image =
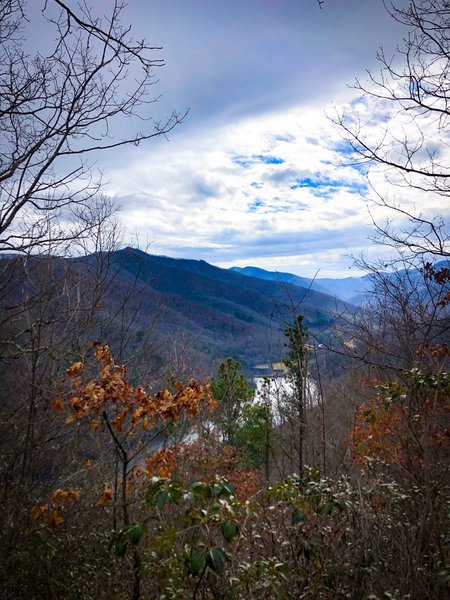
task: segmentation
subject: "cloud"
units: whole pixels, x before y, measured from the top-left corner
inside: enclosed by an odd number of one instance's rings
[[[344,86],[371,64],[380,43],[392,49],[400,38],[399,25],[385,14],[382,4],[367,0],[347,0],[327,4],[326,10],[319,11],[315,2],[250,0],[246,2],[203,0],[187,5],[180,0],[147,2],[136,0],[126,9],[139,17],[146,34],[165,46],[167,66],[161,72],[163,106],[192,107],[187,121],[170,136],[170,143],[158,139],[153,145],[121,155],[108,167],[109,193],[122,207],[122,219],[127,231],[153,241],[152,252],[174,256],[202,259],[224,266],[250,264],[312,276],[321,265],[323,275],[343,274],[353,262],[350,256],[366,252],[378,258],[386,250],[370,245],[368,238],[373,231],[372,218],[381,222],[390,215],[385,208],[371,205],[372,185],[389,196],[391,188],[382,168],[354,160],[349,144],[344,142],[323,111],[333,114],[333,106],[347,104],[349,125],[368,124],[368,140],[375,142],[392,116],[382,103],[372,103]],[[424,206],[419,193],[397,189],[398,199],[410,206]]]
[[[315,0],[276,0],[247,0],[243,2],[236,0],[198,0],[188,3],[184,0],[132,0],[124,10],[124,18],[133,23],[135,39],[147,38],[153,46],[162,46],[166,66],[157,72],[160,82],[156,92],[164,94],[160,105],[151,109],[165,115],[164,106],[181,110],[192,107],[188,127],[196,130],[203,124],[215,126],[275,110],[288,110],[304,102],[318,101],[321,105],[372,64],[376,49],[382,44],[392,49],[399,38],[399,25],[386,14],[381,2],[370,0],[343,0],[329,3],[320,11]]]
[[[151,132],[154,124],[175,109],[182,112],[190,107],[189,117],[166,138],[153,139],[149,145],[117,149],[98,158],[98,165],[105,171],[111,197],[122,208],[121,219],[129,239],[152,240],[154,253],[204,259],[220,265],[245,264],[288,270],[303,275],[313,275],[319,265],[326,266],[326,274],[342,274],[352,262],[348,255],[367,251],[375,256],[383,250],[368,246],[368,237],[373,230],[371,220],[382,223],[392,214],[384,207],[371,204],[372,186],[392,203],[400,202],[409,210],[449,213],[441,197],[425,195],[418,189],[409,188],[398,174],[376,165],[355,161],[350,144],[342,140],[323,110],[339,115],[341,104],[347,104],[346,121],[350,126],[364,126],[368,143],[377,145],[389,125],[392,135],[384,138],[385,150],[394,157],[399,148],[391,143],[406,133],[420,144],[420,132],[412,133],[409,115],[395,119],[382,101],[371,101],[345,86],[373,66],[376,49],[385,44],[388,56],[403,34],[400,24],[388,16],[381,3],[370,0],[345,0],[327,3],[321,11],[314,0],[226,0],[198,0],[188,3],[184,0],[133,0],[123,10],[124,23],[132,22],[135,39],[147,38],[153,46],[163,46],[149,53],[166,61],[149,92],[161,101],[142,103],[138,127]],[[416,158],[428,162],[430,149],[438,162],[450,164],[447,142],[436,135],[431,145],[417,150]],[[124,119],[114,131],[128,136],[135,119]],[[41,30],[30,31],[30,45],[34,41],[46,46]],[[433,123],[423,123],[427,132],[433,131]],[[108,3],[99,2],[99,17]],[[30,2],[30,10],[39,12],[40,7]]]
[[[346,248],[354,246],[357,238],[363,246],[369,220],[365,204],[357,193],[365,195],[367,182],[362,174],[349,167],[338,169],[339,153],[335,149],[337,137],[321,110],[303,108],[241,121],[234,125],[208,132],[207,139],[200,136],[187,143],[150,158],[143,155],[135,164],[110,172],[110,192],[123,207],[123,220],[127,229],[153,240],[154,252],[202,259],[221,264],[227,259],[230,265],[240,260],[291,256],[334,248],[342,254]],[[288,129],[292,132],[288,137],[282,133]]]

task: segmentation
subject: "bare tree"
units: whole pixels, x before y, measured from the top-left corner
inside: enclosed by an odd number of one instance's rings
[[[130,28],[121,24],[122,3],[115,1],[108,17],[98,18],[86,2],[79,2],[74,9],[62,0],[42,0],[40,13],[34,6],[33,21],[29,22],[28,8],[24,0],[3,0],[0,12],[0,250],[19,251],[41,247],[44,242],[78,238],[89,233],[92,223],[78,219],[98,192],[102,177],[93,175],[92,164],[87,158],[101,151],[144,141],[170,132],[184,117],[174,112],[162,123],[151,122],[146,106],[158,100],[151,94],[156,81],[155,70],[163,65],[163,61],[153,57],[161,49],[133,39]],[[28,53],[26,34],[31,27],[45,31],[46,38],[55,42],[44,50]],[[130,119],[133,133],[121,138],[116,125],[124,118]],[[136,128],[138,119],[143,129]]]
[[[447,345],[449,338],[448,287],[448,264],[432,265],[435,260],[450,257],[450,157],[448,143],[450,127],[450,4],[442,0],[410,0],[400,5],[385,2],[386,9],[393,19],[409,29],[391,57],[381,48],[378,53],[379,72],[368,71],[368,81],[355,80],[354,88],[361,94],[352,113],[337,115],[336,122],[348,146],[350,160],[366,166],[377,204],[390,211],[391,217],[385,222],[373,217],[376,232],[375,241],[392,247],[399,252],[392,260],[396,268],[395,272],[385,264],[371,264],[361,258],[357,264],[371,275],[373,287],[362,317],[359,313],[346,324],[346,352],[379,377],[409,369],[412,363],[424,361],[426,357],[419,349]],[[417,197],[425,210],[416,210],[410,201]],[[386,187],[379,178],[381,172],[384,176]]]
[[[442,0],[412,0],[400,6],[385,2],[386,9],[395,20],[409,29],[391,57],[381,48],[378,53],[379,72],[368,71],[368,81],[355,80],[354,88],[361,94],[359,109],[336,115],[334,120],[347,143],[351,162],[381,167],[387,184],[394,184],[399,193],[397,198],[392,199],[371,179],[377,204],[390,210],[393,217],[384,224],[374,217],[378,241],[388,244],[412,256],[427,254],[442,257],[450,256],[450,235],[448,227],[450,200],[450,162],[448,142],[450,127],[450,4]],[[438,214],[430,215],[401,201],[416,193],[425,196],[439,196],[442,209]]]

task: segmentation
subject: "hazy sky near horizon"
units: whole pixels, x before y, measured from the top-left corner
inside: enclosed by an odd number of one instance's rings
[[[121,19],[131,24],[136,38],[146,37],[150,44],[164,48],[154,56],[164,58],[165,66],[157,71],[159,81],[153,88],[159,102],[148,106],[148,115],[161,120],[173,110],[189,112],[184,122],[165,139],[154,140],[135,148],[127,148],[99,157],[98,166],[103,170],[108,192],[121,207],[120,217],[127,243],[147,247],[150,253],[205,260],[221,267],[252,265],[301,275],[340,276],[353,273],[351,255],[380,256],[382,251],[367,240],[373,232],[368,206],[371,192],[363,169],[345,163],[345,149],[328,116],[345,106],[364,114],[367,106],[348,85],[357,77],[365,78],[365,68],[377,69],[376,53],[381,44],[390,54],[406,32],[385,11],[382,0],[325,0],[321,10],[315,0],[130,0]],[[111,2],[100,0],[95,5],[96,12],[106,12]]]

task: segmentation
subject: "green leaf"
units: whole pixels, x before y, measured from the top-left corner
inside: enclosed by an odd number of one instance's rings
[[[163,506],[171,500],[171,497],[170,493],[164,490],[160,490],[155,496],[154,501],[155,506],[159,509],[163,508]]]
[[[189,490],[197,497],[203,497],[205,496],[206,486],[201,482],[194,482],[189,486]]]
[[[223,536],[228,543],[230,543],[238,533],[238,529],[236,525],[233,523],[228,521],[224,521],[221,525],[221,531],[223,535]]]
[[[367,445],[362,442],[361,442],[357,444],[357,450],[360,455],[364,455],[367,449]]]
[[[335,506],[335,503],[333,499],[330,500],[321,502],[317,505],[316,510],[317,514],[327,515],[332,513],[333,510]]]
[[[138,524],[134,524],[129,527],[129,528],[127,533],[130,540],[133,545],[137,545],[141,539],[144,533],[144,527]]]
[[[309,540],[304,542],[304,552],[305,556],[308,560],[316,556],[317,550],[318,547],[322,545],[322,542],[320,538],[312,538]]]
[[[155,505],[155,499],[157,495],[161,489],[163,483],[159,480],[155,482],[147,489],[146,494],[146,502],[152,505]]]
[[[219,496],[220,494],[223,490],[223,486],[217,483],[212,483],[210,486],[211,491],[213,496]]]
[[[46,527],[41,528],[35,532],[37,542],[40,544],[46,544],[51,537],[52,533],[50,529]]]
[[[217,517],[217,516],[221,511],[221,506],[217,504],[216,504],[212,506],[211,507],[208,511],[208,515],[211,517]]]
[[[438,578],[442,584],[446,584],[450,583],[450,568],[446,569],[444,569],[438,572],[437,575]]]
[[[292,515],[291,520],[292,524],[294,525],[298,524],[307,520],[307,518],[306,514],[301,511],[297,509],[295,509]]]
[[[126,553],[127,549],[128,543],[127,541],[124,541],[122,537],[117,537],[113,542],[113,546],[115,554],[119,557],[124,557]]]
[[[204,569],[206,562],[206,552],[199,550],[192,550],[187,560],[187,566],[188,572],[192,575],[196,575]]]
[[[376,421],[376,415],[371,410],[367,410],[363,412],[363,416],[370,425],[373,425]]]
[[[230,481],[226,480],[224,480],[223,483],[223,489],[230,495],[235,495],[235,491],[234,487]]]
[[[225,567],[227,556],[221,547],[214,547],[207,553],[206,558],[206,563],[213,571],[217,573],[221,573]]]

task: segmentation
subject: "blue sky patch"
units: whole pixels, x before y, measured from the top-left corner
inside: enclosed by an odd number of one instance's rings
[[[243,168],[247,168],[253,164],[254,164],[254,160],[251,159],[251,157],[241,156],[243,155],[237,155],[232,158],[233,163]]]
[[[247,168],[259,162],[264,164],[275,165],[284,164],[285,160],[275,156],[269,155],[260,154],[258,155],[245,156],[243,155],[237,155],[232,158],[233,163],[243,168]]]
[[[260,162],[262,162],[265,164],[283,164],[285,161],[282,159],[274,156],[268,155],[254,155],[254,158]]]
[[[363,194],[367,192],[368,188],[366,183],[362,184],[357,182],[349,182],[324,178],[318,176],[313,178],[309,177],[301,179],[297,179],[295,183],[289,187],[293,190],[300,188],[309,188],[313,190],[314,195],[322,197],[330,197],[334,191],[340,188],[345,189],[353,193]]]
[[[256,212],[258,208],[263,206],[266,204],[261,200],[257,199],[252,203],[248,205],[248,208],[249,212]]]
[[[354,154],[354,150],[352,145],[347,141],[339,141],[339,142],[335,144],[333,149],[340,154],[344,155],[345,156],[351,156]]]
[[[357,156],[354,149],[351,144],[347,141],[341,141],[334,145],[334,150],[346,158],[347,159],[341,163],[345,166],[348,166],[352,168],[365,176],[367,173],[367,165],[368,161]]]
[[[290,188],[294,190],[300,188],[310,187],[315,188],[326,185],[328,186],[331,184],[325,180],[319,181],[321,180],[316,180],[316,181],[308,177],[301,179],[297,179],[295,184],[291,185]]]

